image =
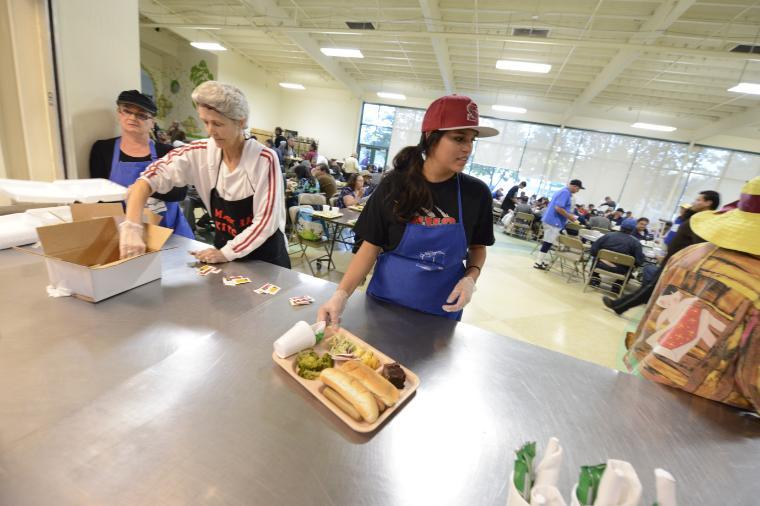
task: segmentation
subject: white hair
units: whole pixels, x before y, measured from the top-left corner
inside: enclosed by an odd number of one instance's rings
[[[248,120],[249,112],[248,104],[244,94],[240,89],[232,85],[215,81],[206,81],[195,88],[191,96],[193,101],[200,106],[204,106],[217,112],[233,120]]]

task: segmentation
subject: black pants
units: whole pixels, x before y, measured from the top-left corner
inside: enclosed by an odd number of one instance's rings
[[[653,293],[659,277],[659,273],[651,282],[644,284],[636,291],[628,295],[621,297],[613,302],[612,306],[615,311],[619,313],[622,313],[638,305],[647,304]]]

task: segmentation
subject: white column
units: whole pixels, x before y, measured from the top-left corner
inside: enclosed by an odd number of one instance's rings
[[[53,18],[63,130],[68,174],[70,178],[89,177],[89,151],[94,141],[115,136],[118,132],[115,114],[116,99],[120,91],[131,89],[140,89],[140,49],[138,0],[52,0]]]

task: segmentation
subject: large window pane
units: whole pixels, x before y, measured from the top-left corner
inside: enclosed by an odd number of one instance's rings
[[[379,127],[371,125],[362,125],[360,136],[360,140],[361,144],[374,145],[378,146],[389,147],[392,133],[392,128],[386,127]]]
[[[707,148],[702,148],[698,153],[692,167],[692,172],[703,174],[715,177],[720,177],[724,170],[730,156],[730,152],[726,150]]]
[[[755,177],[760,176],[760,155],[756,155],[747,153],[734,152],[727,166],[725,173],[725,177],[745,181],[747,181]]]

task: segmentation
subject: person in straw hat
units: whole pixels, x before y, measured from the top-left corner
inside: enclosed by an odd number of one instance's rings
[[[760,413],[760,266],[760,176],[745,184],[736,208],[695,214],[690,220],[693,231],[707,241],[684,249],[672,257],[663,272],[624,360],[629,370],[654,381],[685,390],[703,397]]]

